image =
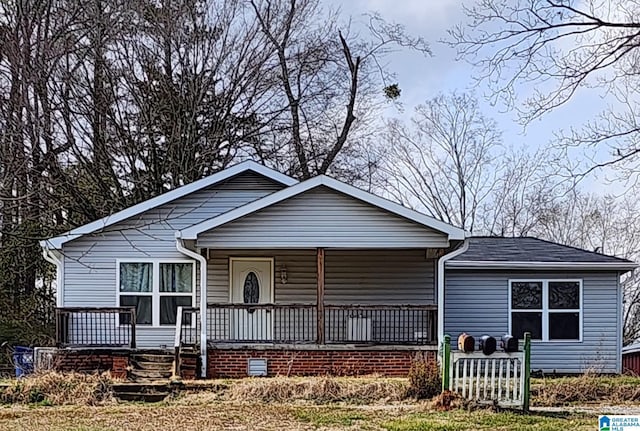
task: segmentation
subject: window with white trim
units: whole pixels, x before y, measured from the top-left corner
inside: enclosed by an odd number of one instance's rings
[[[195,266],[193,261],[147,260],[149,261],[118,261],[118,281],[117,300],[119,306],[131,306],[136,308],[136,320],[138,325],[161,326],[175,325],[178,306],[193,306],[195,294]],[[121,314],[120,319],[120,324],[125,324],[129,322],[129,315]]]
[[[510,333],[522,340],[524,332],[530,332],[532,340],[553,341],[580,341],[582,337],[582,280],[509,280],[509,317]]]

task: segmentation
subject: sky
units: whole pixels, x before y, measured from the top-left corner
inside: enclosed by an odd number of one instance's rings
[[[419,53],[401,52],[391,55],[390,69],[396,74],[398,83],[402,91],[401,100],[406,113],[388,112],[391,116],[408,117],[415,106],[442,92],[457,91],[473,91],[480,101],[483,112],[486,116],[495,120],[502,131],[504,144],[509,147],[526,148],[533,152],[538,148],[546,146],[553,138],[555,133],[573,126],[578,127],[607,107],[605,102],[597,95],[585,91],[577,93],[570,102],[528,125],[526,129],[518,123],[515,111],[505,112],[505,106],[491,106],[485,97],[488,93],[488,87],[476,84],[472,78],[475,71],[471,65],[464,61],[456,61],[456,50],[438,41],[447,38],[447,30],[456,24],[466,21],[461,0],[324,0],[327,7],[339,7],[345,15],[351,15],[358,21],[363,13],[378,11],[386,21],[402,23],[409,34],[422,37],[428,41],[433,52],[433,57],[425,57]],[[599,192],[619,191],[618,187],[610,183],[611,174],[602,172],[585,181],[590,189],[597,188]],[[468,6],[473,0],[465,2]]]

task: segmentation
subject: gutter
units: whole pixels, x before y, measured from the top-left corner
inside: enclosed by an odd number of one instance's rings
[[[181,238],[176,238],[176,246],[177,250],[187,256],[196,260],[200,263],[200,343],[201,365],[201,377],[206,378],[207,366],[207,281],[207,263],[205,257],[185,247],[184,242]],[[180,328],[175,328],[177,332]]]
[[[437,292],[438,308],[437,325],[438,341],[440,345],[444,338],[444,321],[445,299],[445,263],[451,259],[467,251],[469,247],[469,240],[467,237],[464,241],[461,247],[443,256],[438,260],[437,281]]]
[[[590,270],[616,270],[629,271],[638,267],[638,264],[631,262],[552,262],[530,261],[467,261],[457,260],[446,263],[448,268],[467,269],[536,269],[559,270],[575,269]]]
[[[44,242],[41,242],[43,259],[48,262],[54,264],[56,267],[56,307],[63,307],[63,282],[62,278],[63,270],[63,263],[47,246]]]

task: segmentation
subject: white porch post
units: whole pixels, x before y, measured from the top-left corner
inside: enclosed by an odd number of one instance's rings
[[[207,368],[207,262],[206,257],[185,247],[182,239],[178,238],[176,240],[176,247],[178,251],[196,260],[200,263],[200,343],[201,365],[201,377],[206,378]]]
[[[444,338],[444,321],[445,299],[445,262],[467,251],[469,246],[469,240],[465,239],[461,247],[443,256],[438,260],[437,281],[437,298],[438,304],[437,313],[437,323],[438,345],[440,345]]]

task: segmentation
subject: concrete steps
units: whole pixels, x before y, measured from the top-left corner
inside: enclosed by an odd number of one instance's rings
[[[179,387],[166,383],[123,383],[119,384],[113,384],[112,387],[113,393],[115,398],[122,401],[155,402],[163,401],[166,397],[175,391]]]

